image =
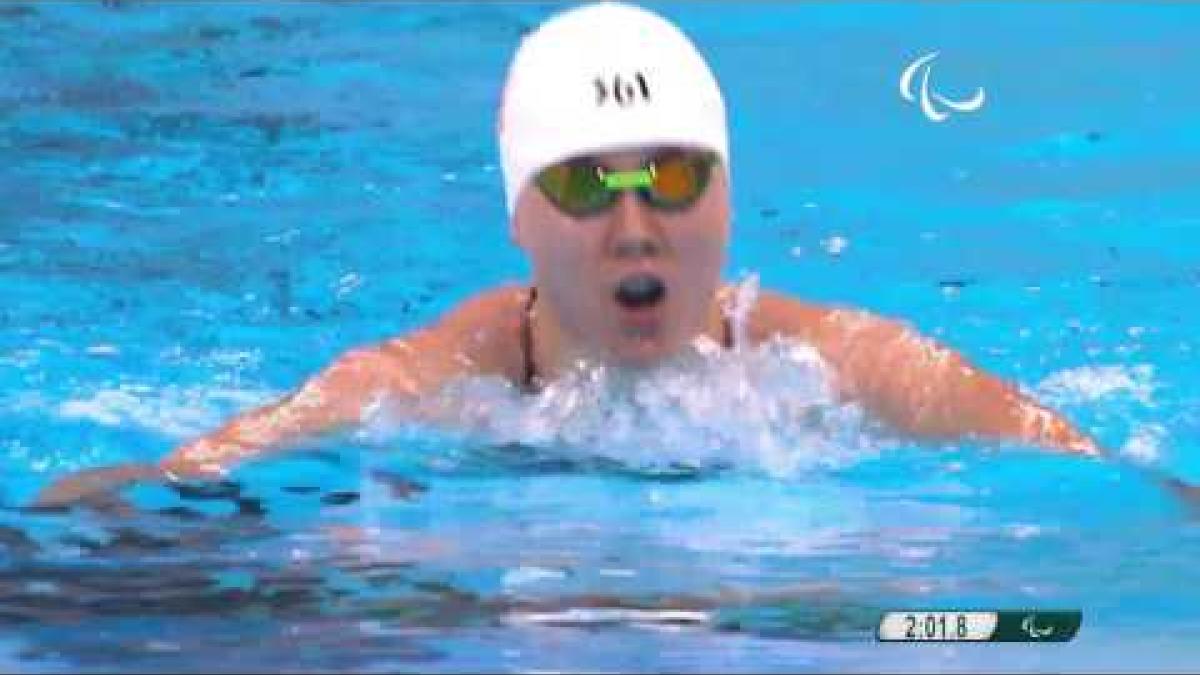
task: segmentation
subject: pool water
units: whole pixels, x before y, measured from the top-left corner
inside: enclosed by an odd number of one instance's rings
[[[460,429],[424,428],[379,417],[352,433],[240,468],[220,482],[135,486],[94,509],[31,510],[38,490],[71,470],[156,458],[239,410],[283,394],[345,349],[420,327],[480,288],[526,278],[528,265],[508,239],[492,126],[502,74],[519,36],[559,6],[523,4],[136,2],[0,3],[0,365],[0,668],[16,671],[465,671],[1185,670],[1195,667],[1200,614],[1197,516],[1131,466],[974,443],[923,446],[891,435],[854,407],[834,403],[806,346],[778,342],[732,354],[695,354],[638,378],[604,371],[580,372],[537,397],[521,398],[496,381],[463,382],[444,395],[473,402]],[[679,23],[709,57],[730,103],[735,228],[728,278],[903,319],[1053,405],[1124,457],[1200,483],[1200,324],[1193,310],[1200,285],[1200,135],[1196,4],[652,4]],[[879,615],[888,608],[1080,608],[1085,618],[1077,640],[1057,645],[893,645],[874,642]],[[937,90],[954,101],[986,88],[983,108],[934,123],[897,90],[904,66],[935,49]]]

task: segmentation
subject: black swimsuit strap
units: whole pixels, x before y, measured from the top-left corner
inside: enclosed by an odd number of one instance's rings
[[[538,373],[533,353],[532,314],[537,295],[537,288],[530,286],[522,314],[520,330],[520,340],[523,363],[522,386],[525,391],[534,391]],[[722,317],[722,344],[725,349],[731,351],[734,347],[734,339],[733,328],[728,315]]]
[[[533,355],[532,332],[532,313],[537,294],[537,288],[530,286],[521,319],[520,338],[523,362],[522,388],[528,392],[534,390],[534,383],[538,375]]]

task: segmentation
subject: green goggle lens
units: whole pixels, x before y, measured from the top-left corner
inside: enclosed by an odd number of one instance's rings
[[[659,210],[683,210],[696,201],[706,189],[717,156],[712,152],[676,152],[657,157],[642,168],[631,171],[611,171],[591,159],[570,160],[551,166],[539,173],[536,182],[546,198],[567,214],[578,217],[597,214],[611,208],[616,202],[622,191],[635,189],[644,203]]]

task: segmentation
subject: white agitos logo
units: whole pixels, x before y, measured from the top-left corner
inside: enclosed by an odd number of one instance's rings
[[[927,118],[934,122],[942,122],[950,116],[949,110],[956,112],[975,112],[981,108],[985,99],[985,90],[980,86],[972,98],[961,101],[950,100],[931,90],[930,77],[932,69],[932,62],[938,57],[940,52],[935,51],[922,56],[909,65],[902,73],[899,83],[901,96],[908,102],[919,102],[922,111]],[[921,74],[919,94],[915,96],[912,88],[914,77],[919,70]]]
[[[1042,628],[1037,626],[1035,622],[1035,615],[1030,614],[1024,617],[1021,623],[1022,630],[1030,637],[1034,639],[1039,639],[1047,637],[1054,633],[1054,626],[1049,626]]]

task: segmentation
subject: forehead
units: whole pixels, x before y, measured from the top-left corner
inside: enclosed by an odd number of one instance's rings
[[[700,149],[676,145],[648,145],[614,151],[582,153],[572,156],[566,162],[592,162],[615,169],[627,169],[638,168],[653,159],[665,155],[692,152]]]

